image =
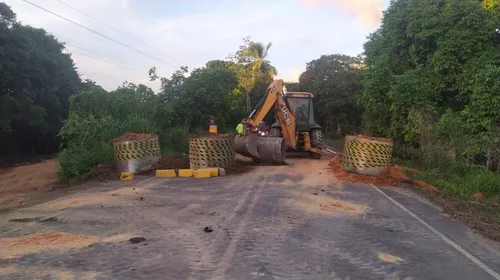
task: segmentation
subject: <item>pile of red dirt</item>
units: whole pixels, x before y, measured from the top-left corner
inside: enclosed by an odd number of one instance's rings
[[[128,141],[139,140],[152,139],[158,136],[155,135],[153,134],[148,134],[134,133],[128,132],[112,140],[114,142]]]
[[[182,155],[180,156],[162,156],[158,162],[153,168],[154,169],[164,170],[165,169],[189,169],[190,167],[189,159],[187,155]]]
[[[368,140],[382,142],[393,143],[393,140],[389,138],[369,137],[371,136],[361,135],[352,135],[349,137],[353,137],[362,140]]]
[[[397,186],[402,183],[409,182],[414,183],[418,185],[422,188],[434,192],[439,192],[439,189],[431,185],[419,180],[414,181],[407,176],[404,172],[415,174],[421,173],[417,170],[412,168],[402,167],[397,165],[386,168],[381,173],[376,176],[365,175],[354,173],[348,172],[342,169],[341,164],[341,155],[336,155],[331,161],[329,165],[337,178],[343,181],[372,184],[380,186]]]
[[[88,179],[100,181],[115,180],[119,179],[120,177],[119,173],[115,170],[114,164],[115,163],[111,162],[110,163],[100,164],[96,167],[90,170],[88,175],[89,175]]]

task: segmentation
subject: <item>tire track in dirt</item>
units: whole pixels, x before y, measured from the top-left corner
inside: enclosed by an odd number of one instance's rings
[[[249,203],[240,221],[235,225],[237,228],[228,245],[217,265],[215,271],[211,274],[211,279],[225,279],[225,276],[233,261],[234,256],[236,253],[238,248],[238,244],[241,240],[243,236],[245,228],[246,228],[253,211],[258,201],[263,188],[266,184],[270,177],[266,177],[261,179],[254,189],[249,200]]]
[[[296,222],[303,218],[294,211],[286,206],[287,192],[297,188],[292,186],[283,187],[283,186],[266,185],[265,190],[265,195],[257,204],[253,215],[249,222],[249,233],[242,239],[238,253],[235,257],[238,261],[237,270],[252,274],[280,277],[280,279],[295,279],[300,275],[301,271],[293,269],[292,263],[288,262],[282,251],[285,241],[291,237],[287,233],[294,228]],[[255,271],[244,271],[252,268]]]
[[[218,224],[224,222],[230,223],[234,221],[238,212],[245,206],[252,191],[252,188],[246,187],[242,184],[243,177],[236,180],[229,180],[221,179],[216,182],[201,186],[202,190],[195,192],[185,192],[192,187],[199,187],[201,182],[193,183],[188,181],[178,184],[174,181],[170,181],[177,187],[170,187],[168,182],[164,188],[168,190],[168,198],[162,197],[156,197],[157,200],[161,200],[170,206],[161,211],[151,208],[147,210],[148,214],[143,218],[157,220],[158,228],[159,231],[169,231],[182,247],[186,254],[186,258],[189,268],[189,279],[196,279],[197,276],[214,271],[218,257],[217,246],[220,241],[225,238],[225,233],[221,230],[216,230],[211,233],[204,232],[202,224],[207,223]],[[226,196],[231,197],[237,202],[235,206],[224,213],[223,218],[209,217],[212,219],[206,220],[205,214],[219,208],[218,202],[220,197],[215,196],[214,200],[203,199],[206,195],[213,196],[212,191],[223,192]],[[166,222],[165,216],[169,215],[176,224]],[[200,211],[202,216],[193,216],[192,210]],[[177,195],[177,191],[182,192],[182,199]],[[160,189],[156,189],[161,193]]]
[[[322,256],[327,260],[332,261],[338,265],[338,261],[345,262],[357,271],[362,270],[364,279],[389,279],[400,273],[397,269],[400,263],[395,263],[387,264],[379,259],[376,252],[387,252],[388,250],[382,243],[373,238],[371,240],[369,232],[360,234],[353,228],[349,225],[353,222],[348,219],[328,223],[317,219],[310,227],[318,229],[311,232],[310,237],[313,241],[310,247],[317,256],[311,260],[318,259]],[[337,271],[340,275],[350,270],[346,267]],[[327,224],[335,224],[337,229],[328,228]],[[326,264],[331,267],[336,265]],[[311,266],[315,266],[313,262]]]

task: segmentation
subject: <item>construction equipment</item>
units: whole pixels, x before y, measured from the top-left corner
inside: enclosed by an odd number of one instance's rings
[[[247,119],[247,124],[254,128],[249,132],[243,133],[235,137],[235,151],[240,154],[250,157],[256,161],[264,163],[283,163],[285,155],[287,149],[299,152],[307,152],[314,158],[321,158],[322,134],[321,127],[315,123],[314,119],[313,104],[313,94],[305,92],[284,92],[284,81],[280,79],[272,82],[267,89],[266,94],[259,102]],[[269,133],[269,137],[257,137],[255,129],[274,106],[278,121],[272,125]]]

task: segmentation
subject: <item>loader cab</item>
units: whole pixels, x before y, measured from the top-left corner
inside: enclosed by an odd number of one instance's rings
[[[299,132],[303,132],[310,131],[310,127],[315,124],[314,112],[313,103],[313,94],[306,92],[286,92],[286,100],[296,119],[296,127]]]

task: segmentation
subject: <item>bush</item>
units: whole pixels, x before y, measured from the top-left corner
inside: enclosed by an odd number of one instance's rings
[[[113,154],[114,156],[112,145],[102,142],[95,141],[86,145],[79,145],[64,149],[57,157],[57,161],[61,168],[58,174],[59,177],[62,182],[69,183],[87,179],[89,171],[101,164],[113,161]]]
[[[159,132],[159,138],[161,146],[162,154],[168,154],[187,153],[189,144],[189,125],[185,124],[177,127],[172,127],[163,131]]]

